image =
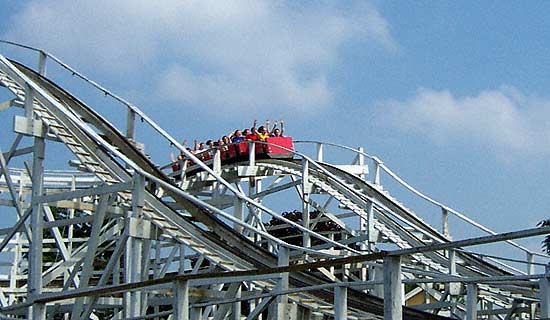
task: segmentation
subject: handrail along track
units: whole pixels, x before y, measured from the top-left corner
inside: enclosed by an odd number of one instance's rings
[[[278,265],[274,254],[259,246],[237,232],[218,217],[223,218],[259,234],[273,244],[307,254],[311,258],[330,258],[330,254],[286,243],[233,217],[216,207],[178,188],[171,179],[151,162],[134,144],[131,137],[125,136],[106,119],[49,80],[24,66],[0,56],[0,81],[23,101],[26,97],[25,85],[34,92],[34,112],[57,138],[69,147],[82,164],[107,184],[112,185],[128,182],[140,183],[135,176],[143,177],[149,189],[144,193],[145,201],[144,214],[164,235],[193,249],[222,270],[242,270]],[[318,162],[304,154],[295,151],[296,155],[311,165],[308,170],[310,181],[360,217],[366,216],[367,203],[374,203],[376,216],[375,227],[399,247],[406,248],[423,244],[422,240],[390,217],[391,214],[399,220],[416,228],[433,240],[443,243],[449,241],[448,237],[432,227],[377,186],[326,163]],[[132,113],[139,116],[159,134],[197,164],[220,184],[249,206],[266,213],[350,255],[361,254],[358,250],[328,238],[285,218],[232,185],[231,181],[205,164],[188,151],[138,108],[85,77],[45,51],[23,46],[39,52],[124,105]],[[468,253],[458,252],[458,257],[471,266],[456,265],[456,271],[463,276],[498,275],[512,275],[507,272]],[[377,316],[381,315],[381,299],[352,290],[350,294],[350,305],[359,316],[363,312]],[[421,198],[477,226],[472,220],[419,192],[404,181],[376,158],[358,150],[344,147],[372,160],[399,183]],[[449,258],[439,253],[428,253],[423,255],[413,255],[412,259],[441,273],[448,272]],[[300,165],[295,161],[273,160],[257,160],[258,167],[273,168],[294,176],[301,176]],[[301,273],[291,275],[291,285],[318,285],[328,280],[319,274]],[[303,300],[313,298],[318,309],[330,310],[326,306],[331,303],[332,296],[326,291],[317,291],[302,295]],[[512,300],[514,288],[483,286],[489,295],[503,296],[503,306]],[[439,318],[435,316],[405,308],[405,316],[413,318]],[[165,202],[166,197],[172,199],[190,216],[184,215],[173,209]],[[129,192],[119,192],[120,202],[130,203],[132,196]],[[511,241],[511,244],[530,254],[535,253]],[[276,285],[268,281],[257,283],[266,288]],[[165,193],[162,197],[157,195],[160,188]],[[494,234],[490,229],[483,227],[484,231]],[[491,298],[498,304],[499,298]]]

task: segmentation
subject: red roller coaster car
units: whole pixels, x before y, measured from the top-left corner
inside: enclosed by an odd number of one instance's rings
[[[255,141],[255,152],[257,156],[263,156],[267,158],[292,158],[294,149],[292,137],[268,137],[264,144],[260,142]],[[237,143],[230,146],[234,146],[236,152],[236,156],[247,156],[249,151],[249,146],[250,142],[246,141],[242,141],[244,142]]]
[[[220,155],[222,163],[229,163],[246,160],[249,156],[249,148],[252,142],[254,143],[255,155],[257,159],[264,159],[268,158],[281,159],[289,159],[293,158],[293,153],[294,149],[292,137],[268,137],[265,142],[255,141],[246,141],[235,143],[217,148],[205,150],[195,155],[199,159],[208,164],[211,164],[217,150],[221,151]],[[179,163],[172,163],[172,171],[177,171],[181,168]],[[187,169],[196,164],[193,161],[188,159]]]

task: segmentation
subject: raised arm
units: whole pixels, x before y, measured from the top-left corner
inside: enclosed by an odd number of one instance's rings
[[[197,139],[194,139],[194,147],[193,151],[197,151],[199,148],[199,144]]]
[[[252,126],[251,130],[253,134],[257,134],[256,126],[257,124],[257,120],[255,119],[253,123],[253,128]]]
[[[268,133],[271,134],[269,135],[274,134],[275,130],[276,129],[277,129],[278,122],[276,121],[278,120],[275,120],[272,128],[270,129],[272,130],[268,130]]]

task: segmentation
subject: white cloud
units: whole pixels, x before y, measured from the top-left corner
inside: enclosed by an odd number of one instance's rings
[[[490,90],[481,92],[474,96],[457,97],[447,90],[439,91],[431,89],[419,89],[415,96],[405,101],[390,100],[380,103],[385,113],[385,119],[395,127],[408,132],[412,132],[424,135],[438,142],[444,143],[450,140],[466,142],[489,147],[512,156],[522,153],[529,155],[536,154],[549,154],[550,148],[550,100],[534,96],[528,96],[511,87],[503,87],[498,90]]]
[[[172,104],[182,104],[213,110],[220,108],[230,108],[234,110],[257,109],[276,106],[286,110],[314,111],[331,106],[334,95],[328,77],[330,70],[338,61],[343,45],[350,42],[376,45],[391,50],[396,48],[385,20],[375,8],[364,2],[348,3],[345,9],[330,1],[307,4],[281,1],[242,0],[228,1],[192,1],[166,0],[157,2],[128,0],[110,1],[34,0],[27,3],[22,11],[15,15],[11,29],[3,36],[42,47],[78,65],[93,66],[102,72],[141,74],[135,71],[148,63],[157,67],[157,94]]]

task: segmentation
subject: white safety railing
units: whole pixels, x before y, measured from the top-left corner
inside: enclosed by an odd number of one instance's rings
[[[379,159],[358,149],[353,148],[339,144],[310,140],[300,140],[293,142],[297,144],[312,144],[316,145],[317,155],[317,160],[322,161],[324,146],[328,146],[349,151],[357,155],[361,155],[371,160],[372,171],[373,173],[372,183],[376,185],[380,185],[380,170],[386,173],[399,184],[420,198],[437,207],[441,210],[443,216],[449,213],[455,216],[466,223],[479,229],[488,234],[494,235],[498,233],[454,209],[432,198],[421,192],[412,186],[394,172]],[[537,252],[531,250],[511,240],[507,240],[506,242],[528,254],[546,258],[550,258],[550,256]],[[444,216],[442,220],[446,220]],[[445,232],[445,226],[443,228]]]
[[[140,116],[144,123],[148,124],[152,128],[172,145],[179,149],[181,153],[198,165],[201,169],[207,172],[242,201],[266,213],[274,218],[282,221],[300,230],[300,231],[352,253],[360,254],[361,252],[310,230],[286,218],[247,196],[224,179],[206,164],[189,151],[144,113],[139,108],[101,86],[70,67],[51,54],[39,49],[21,45],[15,44],[11,42],[0,40],[0,42],[19,46],[39,52],[42,57],[50,58],[64,68],[71,72],[72,75],[80,78],[91,85],[124,105],[129,111],[129,116],[132,114]],[[91,128],[80,119],[60,105],[55,99],[51,99],[46,92],[14,67],[6,58],[0,55],[0,62],[6,66],[34,90],[59,108],[68,117],[75,123],[82,123],[81,129],[88,133],[90,137],[109,150],[113,154],[120,159],[137,173],[180,195],[190,201],[196,204],[209,209],[231,220],[235,219],[232,216],[184,192],[180,189],[175,187],[160,180],[141,169],[141,168],[118,150],[112,146]],[[254,232],[263,232],[249,226],[244,226],[243,221],[232,221],[247,228],[252,228]],[[301,250],[319,254],[319,253],[307,248],[301,248]],[[286,244],[291,248],[295,250],[299,248]],[[269,234],[265,233],[262,235],[266,236]]]
[[[126,107],[128,112],[127,131],[126,136],[130,139],[134,138],[133,125],[136,115],[140,117],[144,123],[148,125],[163,138],[178,149],[184,155],[217,180],[239,199],[264,212],[295,227],[304,232],[336,246],[354,252],[350,248],[313,232],[285,218],[279,214],[250,198],[221,177],[217,172],[195,156],[136,106],[108,90],[69,66],[53,55],[43,50],[0,39],[0,43],[8,44],[35,51],[40,54],[41,68],[45,68],[46,58],[50,59],[69,72],[73,76],[78,77],[98,90],[106,96],[112,98]],[[347,150],[355,153],[358,157],[370,158],[373,175],[373,184],[379,185],[382,170],[397,182],[417,196],[441,209],[443,215],[450,213],[471,225],[489,234],[496,234],[496,232],[469,218],[465,215],[431,198],[417,190],[402,179],[377,158],[360,150],[337,144],[315,141],[295,141],[295,143],[311,143],[317,146],[316,161],[297,151],[292,153],[308,161],[334,179],[335,182],[340,181],[324,168],[318,165],[315,161],[323,162],[324,145]],[[508,243],[522,250],[528,254],[544,257],[548,256],[530,250],[509,239]],[[344,188],[353,193],[357,192],[342,183],[339,187]],[[120,158],[121,154],[114,152]],[[378,203],[382,208],[384,206]]]

